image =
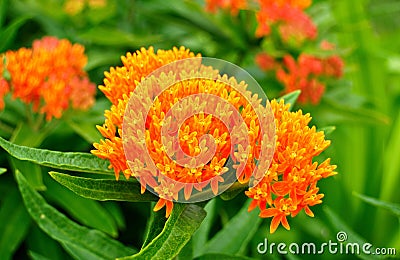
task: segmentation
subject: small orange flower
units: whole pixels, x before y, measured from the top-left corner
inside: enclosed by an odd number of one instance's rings
[[[303,115],[301,111],[291,112],[288,109],[289,105],[285,105],[283,101],[272,100],[271,105],[274,112],[276,128],[276,147],[274,156],[270,168],[260,183],[246,191],[246,195],[252,199],[249,210],[259,207],[261,211],[260,217],[273,217],[270,228],[271,233],[275,232],[280,223],[287,229],[290,229],[286,216],[290,216],[295,217],[303,208],[309,216],[314,216],[309,207],[317,204],[322,203],[323,194],[318,194],[319,190],[317,186],[318,181],[336,174],[335,170],[336,166],[331,164],[329,159],[320,164],[313,162],[313,158],[318,155],[330,145],[330,141],[324,140],[324,132],[317,132],[315,127],[307,127],[311,119],[310,114]]]
[[[34,111],[45,114],[48,121],[52,118],[61,118],[62,112],[71,107],[75,109],[86,109],[94,104],[95,86],[89,80],[86,73],[83,69],[87,62],[87,58],[84,54],[84,46],[77,44],[71,44],[67,39],[60,40],[54,37],[45,37],[40,40],[34,41],[32,49],[22,48],[16,51],[7,51],[5,55],[5,68],[10,75],[10,79],[5,79],[0,76],[0,81],[9,80],[10,90],[14,98],[18,98],[28,104],[32,104]]]

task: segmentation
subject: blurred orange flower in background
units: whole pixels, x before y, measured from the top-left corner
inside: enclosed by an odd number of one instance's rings
[[[66,110],[70,107],[74,109],[87,109],[94,104],[95,84],[91,83],[84,69],[88,59],[84,53],[84,46],[77,44],[72,44],[66,39],[58,39],[54,37],[45,37],[40,40],[34,41],[32,48],[21,48],[15,51],[8,51],[2,55],[4,61],[3,68],[3,72],[0,76],[0,95],[10,91],[13,98],[17,98],[23,101],[24,103],[33,105],[33,110],[46,115],[46,119],[59,118],[62,116],[62,112]]]
[[[3,109],[4,107],[4,102],[3,98],[9,90],[9,85],[6,79],[8,75],[6,75],[6,70],[4,69],[4,65],[2,60],[0,63],[0,109]]]
[[[317,78],[322,76],[329,77],[335,77],[339,78],[342,74],[343,66],[342,60],[337,56],[332,56],[325,58],[319,58],[304,54],[301,54],[296,62],[292,56],[288,55],[284,56],[282,65],[276,72],[277,79],[286,87],[284,93],[288,93],[298,89],[300,89],[302,92],[298,99],[299,103],[305,103],[310,102],[313,104],[317,104],[325,91],[325,85]]]
[[[96,9],[97,8],[103,8],[107,6],[107,0],[66,0],[64,3],[64,7],[63,7],[65,12],[70,15],[75,15],[83,11],[85,7]]]
[[[218,8],[223,9],[230,9],[232,15],[237,15],[238,9],[243,10],[248,9],[255,12],[257,23],[257,27],[255,31],[255,36],[259,38],[267,38],[269,43],[276,41],[279,43],[271,50],[263,50],[255,56],[255,62],[263,71],[275,71],[275,75],[277,80],[282,83],[284,89],[283,93],[289,93],[295,90],[300,90],[302,91],[298,101],[303,104],[308,103],[315,105],[319,103],[325,91],[326,84],[324,81],[329,78],[338,78],[342,77],[344,64],[342,59],[337,55],[330,55],[322,57],[318,57],[311,54],[301,53],[301,50],[293,50],[308,42],[316,41],[318,32],[317,28],[310,17],[305,13],[305,9],[311,6],[312,0],[256,0],[252,1],[206,1],[206,10],[215,12]],[[325,40],[322,40],[318,49],[327,53],[336,49],[335,45]],[[273,34],[273,28],[278,32]],[[272,37],[272,41],[267,37]],[[273,38],[278,36],[278,39]]]

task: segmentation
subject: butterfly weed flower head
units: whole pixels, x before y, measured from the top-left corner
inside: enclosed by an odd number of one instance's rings
[[[310,117],[299,112],[295,113],[289,112],[287,105],[272,100],[271,106],[264,93],[258,93],[250,79],[240,81],[223,73],[220,60],[201,57],[182,47],[166,51],[143,48],[135,53],[129,53],[122,58],[124,66],[110,69],[105,75],[104,86],[99,86],[112,103],[110,110],[105,111],[105,123],[97,128],[106,139],[94,144],[92,153],[110,161],[110,167],[114,169],[117,179],[121,172],[126,178],[135,177],[139,180],[143,192],[148,190],[156,194],[159,198],[154,210],[166,207],[166,217],[171,213],[174,202],[190,203],[209,199],[228,189],[235,182],[249,185],[247,196],[253,199],[252,208],[259,206],[262,210],[261,217],[279,216],[273,219],[273,223],[286,223],[284,218],[277,212],[268,212],[277,207],[285,207],[289,205],[293,216],[303,208],[309,213],[309,206],[315,205],[321,197],[317,192],[316,182],[322,177],[332,175],[333,166],[327,161],[319,166],[311,160],[328,146],[329,142],[324,140],[323,134],[316,132],[315,127],[307,130]],[[316,172],[312,178],[308,171]]]
[[[213,66],[205,65],[206,61],[220,63],[220,60],[203,58],[182,47],[167,51],[161,50],[154,52],[154,48],[142,49],[133,54],[129,53],[122,59],[124,66],[110,69],[105,75],[104,86],[99,87],[114,105],[105,112],[106,119],[104,125],[97,128],[106,139],[94,144],[96,149],[92,151],[95,155],[109,160],[117,178],[121,172],[128,178],[133,176],[139,179],[143,192],[147,189],[157,194],[160,198],[154,210],[166,207],[166,215],[170,214],[174,201],[183,202],[195,202],[210,198],[224,191],[234,182],[248,183],[251,178],[260,179],[268,166],[273,154],[274,121],[271,109],[262,104],[262,98],[250,91],[245,81],[239,82],[234,78],[222,73]],[[258,160],[266,162],[262,164],[264,171],[259,169]]]
[[[84,69],[88,59],[84,53],[84,46],[77,44],[73,44],[65,39],[58,39],[54,37],[48,36],[38,40],[34,40],[32,48],[21,48],[15,51],[7,51],[3,56],[3,78],[0,74],[0,84],[2,87],[0,94],[4,94],[5,90],[10,91],[13,97],[21,100],[27,104],[31,104],[34,111],[46,115],[47,121],[53,118],[60,118],[63,112],[69,108],[78,109],[87,109],[94,104],[95,86],[89,79]]]

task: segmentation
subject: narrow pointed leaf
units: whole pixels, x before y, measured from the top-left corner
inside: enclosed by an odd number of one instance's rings
[[[0,208],[0,229],[0,259],[11,259],[15,251],[23,240],[28,230],[31,223],[29,215],[23,205],[17,189],[14,189],[2,198],[2,202]]]
[[[52,151],[44,149],[32,148],[11,143],[0,137],[0,146],[12,156],[20,160],[33,162],[33,163],[54,168],[73,171],[108,174],[112,174],[112,171],[108,167],[109,163],[107,160],[103,160],[91,154],[87,153],[64,152]]]
[[[94,126],[88,123],[78,122],[76,122],[72,120],[66,120],[66,123],[79,135],[89,143],[91,143],[98,142],[102,137],[99,132],[98,132]]]
[[[202,253],[217,253],[236,254],[240,252],[242,248],[247,246],[248,243],[251,239],[257,230],[261,222],[261,218],[257,215],[259,214],[258,210],[254,210],[250,212],[247,211],[250,201],[249,199],[243,206],[241,210],[210,240],[205,244],[203,248]]]
[[[7,170],[6,168],[0,168],[0,175],[8,171]]]
[[[25,238],[25,242],[26,246],[29,250],[28,255],[31,251],[48,259],[54,259],[67,260],[69,257],[58,242],[50,237],[45,233],[36,225],[32,225],[29,232]],[[24,206],[22,200],[21,202],[22,206]],[[27,211],[28,218],[30,217]],[[66,257],[60,257],[64,255]]]
[[[377,207],[379,207],[385,209],[389,211],[398,217],[400,217],[400,204],[398,204],[382,201],[375,198],[360,194],[356,193],[353,194],[365,202]]]
[[[175,203],[174,208],[161,233],[156,237],[138,253],[132,256],[121,258],[122,259],[161,259],[159,260],[168,259],[172,259],[178,255],[181,250],[189,241],[194,233],[198,228],[205,217],[206,213],[203,208],[193,204],[181,204]]]
[[[10,45],[14,39],[15,36],[20,27],[26,23],[31,17],[29,16],[23,16],[18,18],[11,21],[10,25],[0,31],[0,52],[2,52],[6,50]]]
[[[336,127],[334,126],[328,126],[320,128],[319,127],[318,131],[323,131],[325,135],[326,136],[332,133],[336,130]]]
[[[29,251],[28,254],[32,260],[51,260],[51,259],[44,256],[40,254],[33,251]]]
[[[65,241],[61,243],[62,247],[75,259],[85,260],[89,260],[91,259],[95,260],[99,258],[97,254],[94,252],[93,252],[86,250],[83,248],[72,243],[70,243]]]
[[[55,203],[56,205],[60,205],[69,215],[79,222],[86,226],[102,231],[107,234],[111,235],[113,237],[117,237],[118,233],[117,226],[113,218],[107,210],[103,208],[99,202],[81,197],[69,190],[64,187],[47,176],[46,175],[48,181],[46,183],[47,190],[46,194],[46,198],[50,201]]]
[[[103,201],[107,200],[126,201],[134,202],[153,201],[159,200],[156,196],[151,193],[147,192],[143,194],[140,193],[140,184],[135,181],[131,181],[104,179],[95,179],[73,176],[56,172],[49,172],[50,176],[58,182],[82,197]]]
[[[134,250],[125,246],[119,242],[109,237],[102,232],[81,226],[70,220],[64,215],[48,204],[46,202],[41,195],[31,188],[21,173],[17,170],[16,177],[23,200],[28,212],[41,229],[51,237],[61,243],[65,243],[70,246],[69,250],[77,250],[79,254],[86,251],[88,255],[95,255],[97,259],[113,259],[120,256],[129,255],[135,252]]]
[[[151,203],[151,211],[150,218],[148,221],[146,229],[147,229],[146,236],[145,240],[142,246],[142,248],[144,248],[154,240],[162,231],[164,227],[167,220],[165,217],[165,212],[161,211],[162,210],[155,212],[153,210],[155,203]]]
[[[43,182],[43,176],[41,167],[28,161],[21,161],[11,157],[10,160],[14,173],[17,169],[23,172],[24,172],[24,176],[27,180],[30,185],[35,189],[39,191],[43,191],[47,189]]]
[[[209,234],[211,230],[214,218],[216,214],[216,199],[212,199],[212,200],[208,202],[206,206],[204,208],[207,213],[207,215],[201,225],[199,229],[197,230],[192,239],[193,241],[193,245],[194,255],[195,257],[199,255],[198,252],[201,252],[204,246],[208,240]]]
[[[286,104],[290,104],[290,106],[289,110],[291,110],[297,101],[298,98],[301,93],[300,89],[295,91],[291,92],[282,96],[277,99],[278,102],[283,99],[285,103]]]

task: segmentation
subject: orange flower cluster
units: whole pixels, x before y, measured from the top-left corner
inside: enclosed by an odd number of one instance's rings
[[[257,37],[261,37],[268,36],[271,32],[271,26],[276,25],[278,26],[278,30],[283,41],[287,42],[291,41],[302,42],[306,39],[315,39],[317,34],[317,30],[311,19],[302,11],[311,4],[311,0],[257,0],[256,2],[258,6],[256,13],[256,17],[258,22],[258,27],[255,33]],[[229,9],[233,16],[237,14],[239,10],[244,10],[253,4],[246,0],[221,0],[217,1],[209,0],[206,3],[206,11],[215,12],[218,8],[225,9]]]
[[[5,62],[3,70],[9,74],[7,78],[0,75],[0,95],[6,92],[11,91],[14,98],[18,98],[24,102],[33,105],[33,110],[46,115],[46,119],[60,118],[63,112],[71,106],[74,109],[87,109],[94,103],[95,85],[89,81],[86,73],[83,69],[87,62],[87,58],[84,54],[84,46],[77,44],[71,44],[68,40],[64,39],[60,40],[54,37],[45,37],[40,40],[34,41],[32,48],[22,48],[16,51],[7,51],[3,56]]]
[[[278,103],[276,100],[272,100],[271,104],[275,119],[277,140],[273,160],[269,169],[262,180],[256,186],[252,187],[244,193],[250,198],[253,199],[249,207],[249,211],[257,207],[261,209],[260,218],[272,217],[270,228],[270,232],[274,233],[280,223],[287,229],[290,229],[287,218],[290,214],[294,218],[303,208],[308,216],[314,217],[313,213],[309,207],[322,203],[323,194],[318,193],[319,189],[316,184],[320,179],[335,175],[336,165],[330,165],[330,158],[321,163],[313,162],[313,157],[317,156],[330,145],[330,141],[324,140],[324,132],[317,132],[315,127],[307,127],[311,119],[309,114],[303,115],[301,110],[294,112],[289,111],[289,104],[284,104],[283,100]]]
[[[302,103],[307,103],[318,104],[325,91],[325,84],[320,81],[320,78],[332,78],[330,77],[340,78],[343,73],[343,61],[339,56],[334,55],[323,58],[315,57],[311,55],[301,54],[296,61],[291,55],[285,55],[282,62],[278,62],[271,56],[262,52],[256,57],[256,61],[262,70],[276,70],[276,77],[284,86],[284,93],[288,93],[299,89],[302,91],[297,102]]]
[[[127,179],[131,176],[139,177],[143,193],[148,185],[161,197],[153,210],[158,210],[165,206],[167,217],[173,209],[173,200],[177,200],[179,191],[184,190],[184,197],[187,201],[192,194],[193,188],[201,192],[205,186],[210,185],[212,192],[217,195],[219,182],[224,182],[223,174],[229,170],[224,166],[229,155],[237,162],[236,166],[238,178],[242,182],[248,182],[255,166],[255,161],[242,157],[258,158],[260,152],[261,136],[256,113],[247,100],[258,98],[251,96],[245,97],[233,89],[239,89],[246,93],[246,86],[243,82],[238,84],[235,79],[219,75],[215,70],[203,71],[207,77],[184,80],[172,85],[157,97],[147,116],[145,134],[145,144],[153,161],[157,168],[156,173],[152,175],[146,174],[140,140],[135,139],[136,129],[129,136],[134,140],[129,143],[128,152],[131,157],[136,159],[130,161],[126,159],[127,151],[123,152],[123,143],[121,130],[123,117],[127,108],[128,98],[142,79],[156,69],[173,61],[196,56],[181,46],[180,50],[175,48],[171,51],[159,51],[155,54],[153,48],[143,49],[133,54],[128,53],[127,57],[122,57],[124,67],[111,68],[110,73],[106,72],[105,86],[99,86],[113,104],[110,110],[105,111],[106,120],[104,125],[97,128],[106,139],[94,144],[95,149],[91,152],[101,158],[110,160],[111,166],[114,170],[117,178],[122,171]],[[204,113],[205,107],[218,114],[226,114],[230,121],[234,119],[226,108],[218,105],[214,108],[209,108],[217,102],[194,99],[186,103],[185,112],[202,110],[186,119],[180,128],[168,127],[169,132],[178,132],[179,142],[182,152],[176,152],[174,156],[178,159],[187,154],[191,159],[199,156],[204,148],[210,148],[206,143],[201,141],[201,137],[209,134],[214,138],[216,147],[214,156],[200,166],[191,166],[195,162],[187,161],[184,166],[168,156],[166,152],[173,149],[173,144],[167,141],[167,146],[163,145],[161,130],[163,120],[168,121],[167,113],[178,101],[200,93],[205,93],[219,97],[230,103],[242,115],[243,121],[249,129],[245,134],[251,136],[248,148],[239,146],[237,151],[231,150],[231,137],[227,128],[221,120],[209,113]],[[173,77],[180,77],[175,74],[164,80],[168,82]],[[138,121],[134,120],[133,128],[138,125]],[[177,186],[176,181],[183,184]],[[129,111],[136,109],[132,107]]]
[[[134,127],[142,123],[131,118],[124,123],[124,132],[128,131],[129,140],[123,140],[122,125],[125,116],[135,115],[135,108],[143,95],[148,88],[154,86],[154,81],[144,79],[158,68],[174,61],[197,56],[183,47],[165,51],[159,49],[156,53],[152,47],[122,56],[123,67],[110,68],[110,72],[105,72],[104,86],[99,87],[112,103],[111,109],[105,111],[105,123],[97,128],[106,139],[94,144],[92,153],[101,158],[109,160],[117,179],[122,171],[126,178],[138,177],[142,187],[142,192],[149,188],[158,194],[159,200],[154,209],[156,211],[166,206],[166,217],[171,213],[173,206],[172,200],[177,200],[179,192],[183,192],[186,200],[192,195],[193,188],[199,191],[209,184],[213,193],[217,195],[219,182],[224,182],[224,173],[228,170],[226,162],[231,157],[236,164],[236,176],[241,183],[248,183],[255,166],[255,161],[259,158],[261,138],[259,122],[256,113],[247,100],[258,100],[257,96],[248,91],[244,82],[239,83],[233,78],[228,78],[211,69],[206,72],[208,76],[214,73],[213,77],[199,77],[186,79],[176,74],[170,73],[162,79],[163,84],[174,82],[151,102],[151,107],[143,122],[145,129],[141,132]],[[261,181],[246,191],[246,195],[253,199],[250,210],[258,206],[261,210],[260,217],[273,217],[270,232],[274,232],[280,223],[289,230],[287,215],[296,216],[303,208],[308,215],[313,215],[309,207],[320,203],[323,195],[318,193],[317,182],[321,179],[334,175],[336,166],[330,164],[329,159],[320,164],[313,162],[313,157],[318,155],[329,146],[330,142],[325,140],[323,132],[317,132],[315,127],[308,127],[311,117],[298,112],[289,112],[289,105],[273,100],[271,104],[276,127],[276,148],[271,166],[262,176]],[[170,124],[168,113],[179,101],[200,93],[207,93],[227,101],[236,109],[246,125],[245,135],[249,137],[250,142],[247,148],[240,146],[235,151],[231,149],[231,145],[238,137],[230,133],[219,117],[214,117],[212,113],[197,112],[188,117],[182,115],[184,119],[182,126]],[[199,138],[207,134],[211,135],[215,143],[215,154],[199,167],[191,167],[191,160],[183,166],[176,161],[184,154],[193,158],[200,155],[203,149],[211,147]],[[184,110],[178,106],[177,111],[186,111],[190,114],[198,109],[203,112],[204,106],[212,106],[211,110],[221,114],[231,110],[221,107],[212,108],[213,102],[200,102],[195,98],[184,102]],[[163,140],[162,125],[167,124],[168,132],[178,133],[178,144],[183,150],[171,160],[170,151],[175,149],[169,140]],[[155,166],[155,175],[148,167],[149,163],[144,159],[142,149],[137,149],[145,146]],[[134,97],[134,107],[130,107],[130,97]],[[238,176],[238,169],[244,169],[243,175]],[[182,68],[187,70],[182,75],[190,74],[190,68]],[[137,94],[135,90],[140,83],[141,90]],[[247,93],[245,97],[239,93]]]

